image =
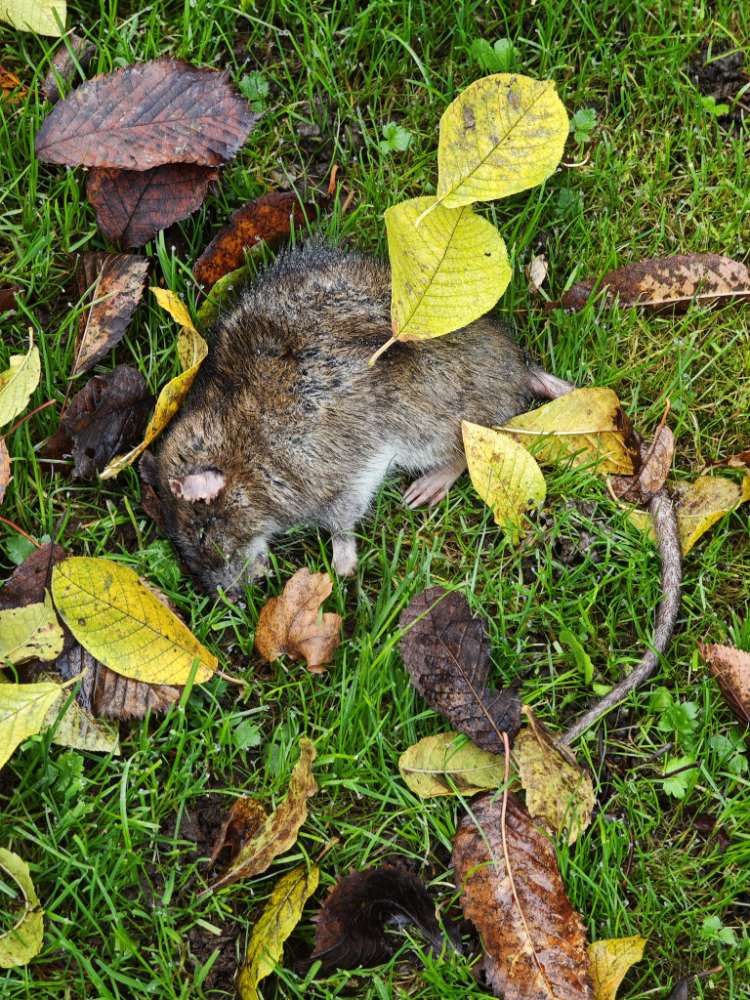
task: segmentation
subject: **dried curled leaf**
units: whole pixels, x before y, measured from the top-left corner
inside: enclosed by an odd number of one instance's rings
[[[295,843],[300,828],[307,818],[307,799],[318,791],[312,772],[312,764],[316,755],[315,747],[309,740],[302,738],[300,742],[300,756],[291,776],[287,796],[262,824],[255,835],[243,845],[237,856],[223,875],[209,886],[204,894],[233,883],[242,878],[249,878],[265,871],[276,857],[288,850]]]
[[[640,448],[640,465],[636,474],[632,476],[613,476],[610,482],[614,495],[626,501],[647,505],[653,496],[663,487],[669,473],[674,452],[674,436],[669,427],[663,425],[658,428],[651,445],[642,444]]]
[[[0,0],[0,20],[7,22],[18,30],[27,31],[46,36],[59,37],[64,29],[66,18],[66,0]]]
[[[489,794],[473,800],[471,812],[462,818],[454,840],[453,861],[464,914],[479,929],[484,949],[483,972],[494,994],[508,1000],[592,1000],[593,996],[583,921],[567,899],[552,844],[512,794],[508,799],[505,825],[510,874],[506,865],[501,832],[501,800]]]
[[[255,649],[268,662],[286,654],[293,659],[304,659],[310,672],[323,673],[323,665],[330,661],[340,642],[341,617],[334,613],[320,613],[320,606],[332,591],[332,581],[327,573],[312,574],[307,568],[302,568],[287,582],[281,595],[268,601],[261,610],[255,634]]]
[[[64,44],[59,47],[52,61],[42,84],[42,91],[50,103],[55,103],[61,98],[60,84],[69,84],[75,79],[79,67],[85,71],[96,51],[96,47],[93,43],[71,31],[67,33]]]
[[[46,728],[48,712],[61,696],[60,685],[44,682],[28,684],[0,684],[0,768],[4,766],[16,748],[25,740]]]
[[[502,787],[504,777],[503,757],[482,750],[461,734],[449,732],[426,737],[407,749],[399,758],[399,770],[407,786],[416,794],[423,798],[450,795],[470,796],[484,790]]]
[[[214,865],[220,860],[226,865],[232,863],[248,841],[254,836],[267,818],[266,809],[258,800],[243,796],[234,801],[215,839],[209,860]]]
[[[503,426],[502,430],[512,432],[516,440],[532,450],[536,458],[543,463],[554,463],[570,458],[573,466],[593,465],[599,473],[633,474],[636,445],[630,422],[622,410],[616,394],[608,388],[585,388],[574,390],[536,409],[515,417]]]
[[[59,624],[50,598],[47,594],[43,602],[31,603],[21,607],[0,611],[0,663],[16,664],[32,659],[47,661],[55,660],[63,649],[63,631]]]
[[[642,959],[646,940],[639,936],[595,941],[589,947],[590,970],[594,988],[594,1000],[615,1000],[618,989],[625,975],[631,966]]]
[[[241,1000],[262,1000],[257,984],[272,972],[282,956],[284,943],[300,919],[305,903],[316,890],[319,883],[319,867],[313,866],[309,869],[304,865],[300,865],[282,877],[276,884],[269,900],[260,916],[254,925],[245,960],[238,974],[237,989]]]
[[[29,331],[30,341],[29,351],[24,355],[11,355],[8,369],[0,373],[0,429],[9,423],[25,409],[39,382],[41,371],[39,351],[33,342],[33,334]]]
[[[730,706],[741,721],[750,725],[750,653],[738,649],[729,645],[697,643],[702,658],[709,666]]]
[[[195,684],[209,680],[217,664],[217,658],[197,640],[177,616],[166,607],[130,568],[103,558],[73,557],[55,565],[52,574],[52,595],[58,611],[77,640],[99,661],[116,672],[135,679],[158,684],[186,684],[197,661]]]
[[[39,953],[43,942],[43,915],[28,866],[18,855],[4,848],[0,848],[0,869],[8,875],[18,886],[23,897],[23,905],[10,911],[16,914],[13,926],[0,936],[0,968],[6,969],[25,965]],[[4,897],[3,909],[8,909],[8,900]]]
[[[507,434],[464,421],[462,425],[463,440],[469,474],[475,490],[491,509],[496,523],[514,535],[528,508],[541,506],[546,496],[546,484],[539,466],[531,453]]]
[[[442,714],[479,747],[492,753],[500,753],[503,747],[503,733],[514,735],[520,723],[520,701],[516,693],[508,690],[496,690],[487,686],[490,661],[490,649],[484,622],[479,618],[473,617],[466,598],[459,592],[450,593],[440,587],[433,587],[414,597],[400,617],[399,625],[403,633],[400,644],[403,659],[414,686],[432,708]]]

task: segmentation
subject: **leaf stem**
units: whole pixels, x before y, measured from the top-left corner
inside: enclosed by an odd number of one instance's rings
[[[368,367],[372,367],[378,359],[383,354],[395,343],[397,342],[397,338],[393,336],[378,348],[368,361]]]

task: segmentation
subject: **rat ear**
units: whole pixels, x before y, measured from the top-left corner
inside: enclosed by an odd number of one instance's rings
[[[209,502],[215,499],[224,487],[226,482],[224,474],[216,469],[203,469],[190,473],[183,477],[169,479],[169,486],[172,493],[176,498],[193,502],[200,501]]]

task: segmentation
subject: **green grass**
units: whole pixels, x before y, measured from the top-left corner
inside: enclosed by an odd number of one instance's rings
[[[497,683],[522,678],[522,696],[554,728],[575,717],[593,696],[559,632],[570,628],[589,650],[598,683],[612,682],[639,657],[659,593],[656,555],[616,507],[599,479],[566,471],[551,472],[545,515],[517,548],[505,541],[465,481],[433,512],[408,512],[394,483],[384,488],[362,530],[358,578],[336,582],[329,605],[344,616],[345,641],[324,677],[289,663],[261,664],[251,650],[258,610],[297,566],[329,567],[329,541],[300,531],[278,544],[273,574],[238,606],[196,594],[139,506],[135,472],[103,484],[81,484],[37,460],[66,394],[78,316],[72,253],[106,248],[84,196],[83,172],[44,166],[33,158],[33,137],[47,110],[37,91],[55,44],[2,28],[0,62],[29,84],[29,96],[17,105],[2,104],[0,258],[3,282],[22,286],[21,309],[3,319],[2,368],[34,327],[43,357],[43,378],[31,406],[56,400],[9,438],[14,477],[1,512],[37,538],[55,533],[70,551],[122,559],[163,589],[227,669],[248,680],[243,692],[218,679],[193,692],[184,709],[123,729],[123,756],[113,759],[50,748],[48,735],[26,742],[0,774],[0,842],[28,859],[46,915],[45,949],[27,968],[0,972],[2,1000],[232,997],[232,974],[260,908],[278,875],[339,837],[323,864],[322,886],[286,948],[285,969],[262,986],[265,997],[324,998],[338,996],[444,998],[483,997],[464,958],[408,960],[409,944],[387,967],[308,982],[291,972],[312,938],[311,914],[337,875],[400,854],[422,874],[447,913],[460,917],[450,866],[451,841],[463,805],[453,800],[418,801],[398,778],[397,757],[412,741],[445,727],[408,685],[397,647],[397,616],[413,594],[432,582],[465,588],[474,608],[489,619]],[[644,434],[654,429],[668,397],[677,441],[676,476],[690,479],[707,463],[750,445],[750,328],[748,307],[692,308],[682,317],[659,317],[594,305],[574,315],[543,311],[528,293],[522,265],[542,250],[550,264],[547,292],[556,298],[572,280],[647,256],[713,250],[744,259],[750,242],[749,133],[725,132],[704,108],[687,66],[706,39],[749,51],[750,15],[744,4],[540,1],[537,5],[395,0],[247,4],[248,13],[220,0],[184,3],[73,5],[69,19],[97,43],[96,72],[165,54],[228,69],[234,80],[259,70],[271,86],[267,113],[202,210],[148,247],[153,274],[194,302],[190,265],[231,211],[267,188],[321,182],[336,161],[355,202],[348,215],[334,209],[318,228],[367,251],[385,251],[382,213],[390,204],[435,188],[437,119],[448,102],[481,72],[468,53],[473,39],[509,37],[519,51],[521,72],[555,79],[569,111],[594,106],[599,118],[585,166],[560,170],[544,186],[490,208],[513,254],[514,278],[500,306],[528,350],[558,374],[584,385],[612,385]],[[750,984],[750,781],[729,771],[708,741],[739,728],[695,650],[697,640],[732,641],[750,650],[748,506],[723,520],[688,556],[680,629],[658,678],[676,698],[697,703],[697,785],[681,803],[661,790],[665,735],[644,691],[634,696],[579,748],[596,777],[599,809],[589,830],[560,858],[565,884],[593,939],[639,933],[648,938],[645,958],[629,975],[619,995],[630,999],[664,997],[679,976],[721,965],[722,971],[696,984],[694,996],[740,999]],[[195,903],[205,872],[197,847],[235,795],[246,792],[273,803],[283,794],[302,734],[316,742],[319,791],[296,848],[263,875]],[[155,390],[176,370],[173,325],[146,300],[115,358],[138,366]],[[406,151],[381,152],[382,128],[394,120],[414,136]],[[736,933],[735,948],[700,933],[705,916],[716,916]],[[236,728],[248,718],[259,727],[260,745],[238,750]],[[1,528],[0,565],[9,573],[11,531]],[[700,814],[709,814],[728,841],[700,832]],[[565,160],[582,161],[584,154],[571,140]]]

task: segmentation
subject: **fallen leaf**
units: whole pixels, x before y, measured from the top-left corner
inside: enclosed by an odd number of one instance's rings
[[[465,737],[455,732],[447,732],[424,738],[406,750],[399,758],[399,770],[407,786],[416,794],[423,798],[450,795],[471,796],[480,791],[501,787],[504,780],[503,757],[482,750]]]
[[[248,797],[240,797],[234,801],[215,839],[209,861],[215,865],[220,859],[226,866],[234,861],[246,842],[254,836],[267,818],[267,811],[258,800]]]
[[[0,608],[7,609],[44,601],[45,592],[50,586],[52,566],[65,557],[65,551],[61,546],[51,543],[46,543],[34,551],[16,568],[0,590]]]
[[[16,306],[15,296],[21,291],[21,287],[17,285],[0,287],[0,315],[9,311],[15,310]]]
[[[25,965],[41,951],[43,940],[43,914],[27,864],[16,854],[4,848],[0,848],[0,869],[4,872],[16,883],[23,897],[23,905],[17,908],[15,899],[4,898],[3,908],[15,916],[13,926],[0,936],[0,968],[6,969]]]
[[[315,206],[303,206],[295,192],[269,192],[249,202],[231,215],[228,223],[214,238],[197,260],[193,270],[196,281],[209,287],[228,273],[240,267],[245,261],[245,253],[263,242],[274,245],[290,236],[292,225],[301,226]]]
[[[492,510],[495,522],[512,535],[516,533],[526,511],[533,507],[540,507],[546,496],[546,483],[537,462],[528,450],[508,435],[498,431],[463,421],[461,426],[468,469],[472,484],[478,494]]]
[[[11,471],[10,458],[4,438],[0,438],[0,503],[4,498],[6,489],[11,480]]]
[[[132,569],[104,558],[72,557],[57,564],[52,571],[52,594],[57,610],[77,640],[101,663],[124,676],[153,683],[174,685],[187,684],[196,663],[194,682],[200,684],[210,679],[217,664],[217,658],[197,640],[177,616],[166,607],[139,578]]]
[[[354,871],[339,880],[324,901],[316,920],[314,949],[308,963],[321,960],[321,972],[324,976],[337,969],[351,969],[378,965],[388,960],[396,949],[386,933],[386,924],[394,924],[399,927],[409,924],[417,926],[428,941],[434,953],[439,954],[444,944],[444,938],[436,917],[435,904],[422,881],[399,864],[388,864],[363,871]]]
[[[41,371],[39,351],[33,342],[33,335],[30,330],[30,350],[24,355],[11,355],[9,359],[9,368],[0,374],[0,429],[9,423],[25,409],[39,382]]]
[[[61,98],[60,84],[69,84],[75,79],[79,67],[85,72],[96,51],[96,46],[91,42],[73,32],[69,32],[65,38],[65,43],[57,50],[42,84],[42,91],[47,100],[54,104]]]
[[[7,22],[18,30],[27,31],[46,36],[59,37],[64,29],[66,17],[66,0],[0,0],[0,20]]]
[[[569,310],[580,310],[590,298],[595,287],[605,290],[608,301],[618,298],[622,308],[639,305],[656,308],[687,308],[691,302],[709,303],[727,300],[741,301],[750,299],[750,272],[745,265],[724,256],[709,254],[676,255],[671,257],[649,259],[619,268],[605,274],[600,281],[589,279],[573,284],[558,303]]]
[[[511,432],[518,441],[531,449],[537,460],[543,463],[554,463],[570,458],[574,467],[595,464],[596,472],[632,475],[634,471],[634,457],[637,453],[635,440],[630,422],[622,410],[616,394],[610,389],[599,387],[576,389],[533,410],[515,417],[503,426],[502,430]]]
[[[252,275],[252,269],[247,265],[243,265],[219,278],[207,293],[206,297],[198,309],[196,315],[201,328],[207,330],[215,323],[221,310],[229,300],[233,297],[233,293],[249,280]]]
[[[702,658],[708,664],[726,699],[739,719],[750,726],[750,653],[738,649],[729,645],[697,643]]]
[[[750,468],[750,448],[732,455],[727,459],[711,463],[712,466],[719,466],[737,468]]]
[[[391,314],[393,335],[400,340],[418,340],[436,337],[464,327],[491,309],[506,289],[512,274],[503,240],[494,225],[466,208],[446,208],[431,197],[422,197],[400,203],[386,210],[385,214],[392,282]],[[417,220],[429,209],[429,213],[417,225]]]
[[[657,431],[651,445],[642,444],[640,448],[640,467],[634,476],[613,476],[610,481],[614,495],[626,501],[647,505],[654,495],[662,489],[669,473],[674,452],[674,437],[672,432],[664,423]]]
[[[16,102],[22,100],[27,95],[28,91],[19,78],[13,73],[4,67],[0,65],[0,90],[3,100],[11,102]],[[2,8],[2,0],[0,0],[0,11]]]
[[[316,755],[315,746],[303,737],[300,741],[300,757],[291,775],[288,792],[284,800],[267,818],[253,837],[245,843],[237,856],[223,875],[206,889],[202,895],[230,884],[242,878],[248,878],[265,872],[275,858],[282,854],[295,843],[300,828],[307,818],[307,799],[316,793],[318,789],[312,773],[312,764]]]
[[[556,740],[525,706],[522,710],[528,721],[528,726],[521,729],[514,740],[513,757],[526,797],[527,810],[533,818],[542,820],[555,833],[566,832],[568,844],[572,845],[590,823],[596,799],[590,775],[580,767],[571,751]]]
[[[27,684],[0,684],[0,768],[2,768],[15,750],[24,740],[42,731],[46,726],[47,713],[60,697],[60,686],[56,684],[42,682]]]
[[[532,255],[529,264],[526,266],[525,271],[529,286],[529,290],[532,295],[538,295],[547,276],[548,272],[548,263],[544,254],[539,255]]]
[[[77,376],[90,369],[118,344],[124,335],[144,290],[149,263],[148,259],[134,255],[120,255],[100,253],[83,254],[84,287],[92,287],[92,302],[86,313],[81,316],[72,375]]]
[[[521,75],[501,73],[481,78],[465,89],[448,107],[441,117],[438,153],[438,200],[447,208],[506,197],[539,184],[552,174],[560,161],[569,132],[568,116],[556,92],[554,81],[533,79]]]
[[[595,941],[589,947],[590,972],[594,988],[594,1000],[615,1000],[618,989],[625,975],[631,966],[642,959],[646,940],[638,935],[630,937]]]
[[[0,661],[4,663],[16,664],[32,659],[47,661],[56,659],[63,647],[63,633],[57,619],[48,594],[43,602],[32,603],[22,607],[0,611]]]
[[[75,698],[70,698],[58,683],[61,698],[49,708],[43,729],[50,728],[54,725],[51,742],[65,747],[93,752],[120,754],[119,733],[117,727],[94,719],[78,702]],[[54,682],[50,677],[44,679]],[[64,705],[64,711],[60,714]]]
[[[254,924],[245,959],[238,975],[237,990],[241,1000],[263,1000],[257,988],[259,981],[272,973],[282,957],[284,943],[300,920],[305,903],[316,890],[319,882],[319,868],[314,865],[308,870],[307,865],[300,865],[283,876],[276,884],[269,900],[259,918]]]
[[[192,214],[203,202],[210,186],[219,176],[215,168],[183,163],[169,163],[144,171],[96,168],[89,172],[87,180],[87,198],[96,210],[97,225],[104,236],[130,247],[142,246],[154,237],[159,231]]]
[[[494,994],[508,1000],[592,1000],[593,996],[583,921],[566,896],[553,845],[512,794],[508,797],[505,821],[505,836],[510,873],[506,864],[501,832],[502,799],[488,794],[472,801],[471,813],[463,817],[454,838],[453,861],[464,914],[479,929],[484,950],[482,971]]]
[[[432,708],[442,714],[481,749],[497,754],[503,749],[503,733],[513,736],[520,725],[520,699],[512,690],[497,690],[486,686],[490,663],[490,647],[484,623],[480,618],[473,617],[466,598],[459,592],[449,592],[440,587],[433,587],[415,596],[401,615],[399,625],[403,633],[400,642],[402,656],[413,685]]]
[[[192,163],[217,167],[232,158],[241,147],[259,116],[250,112],[246,101],[239,96],[225,74],[211,69],[199,68],[168,57],[144,63],[131,65],[85,82],[52,108],[36,136],[36,154],[40,160],[51,163],[144,170],[167,163]]]
[[[319,608],[332,591],[332,581],[327,573],[312,574],[307,568],[301,568],[287,582],[280,596],[270,599],[261,610],[255,632],[255,648],[268,663],[285,654],[295,660],[303,659],[311,673],[322,673],[324,664],[329,663],[340,642],[341,617],[335,613],[321,613]]]

